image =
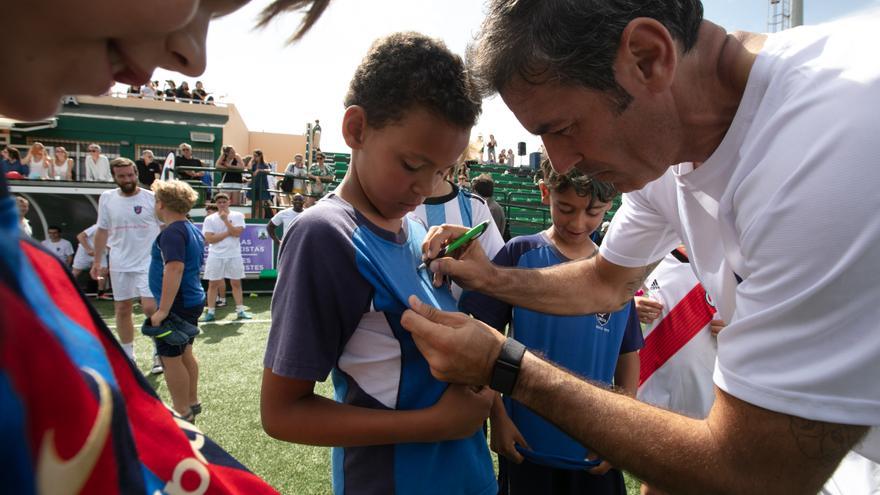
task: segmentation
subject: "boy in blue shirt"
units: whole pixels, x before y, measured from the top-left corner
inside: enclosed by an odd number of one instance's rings
[[[342,134],[352,152],[351,167],[336,190],[300,215],[282,242],[279,259],[279,275],[272,304],[272,322],[264,363],[261,403],[262,425],[269,435],[288,442],[332,446],[332,485],[335,494],[496,494],[497,488],[488,447],[480,429],[494,398],[490,391],[441,383],[432,377],[428,366],[400,321],[409,294],[417,294],[434,306],[452,311],[456,306],[448,288],[434,289],[428,271],[418,271],[426,227],[408,214],[423,202],[457,162],[482,107],[461,60],[438,41],[416,33],[398,33],[377,41],[355,72],[345,101]],[[314,382],[325,380],[329,373],[333,379],[336,401],[314,395]]]
[[[540,352],[548,359],[594,381],[616,386],[629,395],[635,396],[639,372],[639,359],[636,351],[643,346],[641,328],[632,304],[615,313],[565,317],[544,314],[509,305],[475,292],[465,292],[460,303],[461,309],[499,330],[510,324],[510,334],[532,351]],[[622,473],[604,462],[586,460],[592,457],[585,447],[517,402],[506,398],[494,402],[491,419],[492,449],[499,453],[499,484],[503,494],[626,494]],[[546,159],[542,164],[544,180],[540,185],[543,203],[550,206],[552,226],[541,233],[513,238],[492,260],[497,265],[527,268],[546,267],[594,255],[598,248],[588,237],[601,223],[615,193],[612,186],[591,179],[575,169],[562,175],[553,170]]]
[[[155,181],[151,187],[155,195],[155,205],[156,217],[165,225],[153,244],[148,278],[150,288],[159,308],[151,317],[151,324],[158,327],[171,313],[196,326],[205,304],[205,293],[201,284],[199,275],[204,247],[204,239],[201,231],[190,223],[186,216],[199,196],[185,181]],[[160,338],[155,338],[156,347],[165,371],[164,375],[175,411],[191,422],[201,410],[197,389],[198,381],[198,364],[192,350],[193,338],[183,345],[171,345]]]

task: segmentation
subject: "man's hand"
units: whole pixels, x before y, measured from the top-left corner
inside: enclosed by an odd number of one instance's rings
[[[484,421],[488,418],[495,394],[489,389],[485,387],[478,389],[469,386],[452,384],[447,389],[436,404],[430,407],[436,418],[436,423],[444,439],[449,440],[466,438],[472,435],[482,427]]]
[[[401,321],[402,326],[411,332],[417,346],[430,365],[432,375],[441,381],[477,385],[488,384],[492,370],[502,347],[505,337],[484,323],[460,313],[445,312],[423,303],[416,296],[410,296],[409,301],[411,309],[404,312]]]
[[[487,257],[479,242],[472,241],[463,248],[451,253],[447,253],[447,257],[435,259],[443,247],[466,233],[470,229],[460,226],[444,224],[445,225],[432,227],[428,232],[422,246],[424,259],[435,260],[430,263],[429,268],[434,274],[433,282],[436,287],[444,285],[444,277],[450,277],[463,288],[478,291],[495,278],[495,267]]]
[[[89,248],[84,248],[86,253],[87,253],[89,256],[94,257],[94,250]]]
[[[499,410],[493,409],[490,419],[491,425],[490,446],[491,450],[515,463],[520,464],[524,459],[521,453],[516,450],[516,444],[529,450],[530,448],[518,429],[506,413],[502,406]]]
[[[645,324],[650,324],[659,317],[663,309],[663,305],[660,303],[650,298],[642,296],[636,296],[634,298],[637,314],[640,321]]]
[[[102,277],[100,262],[96,262],[98,263],[93,263],[89,273],[90,273],[90,277],[94,280],[100,280]]]
[[[163,321],[167,318],[168,312],[159,308],[150,318],[152,326],[157,327],[161,325]]]
[[[710,323],[710,330],[713,336],[717,337],[721,330],[726,326],[726,322],[720,319],[713,319]]]

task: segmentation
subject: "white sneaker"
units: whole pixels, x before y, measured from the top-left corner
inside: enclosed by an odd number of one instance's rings
[[[153,357],[153,363],[150,372],[153,375],[163,374],[164,370],[161,361],[158,355],[154,354]]]

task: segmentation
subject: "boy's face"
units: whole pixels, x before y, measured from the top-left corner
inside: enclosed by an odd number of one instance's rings
[[[541,183],[542,203],[550,206],[550,210],[554,233],[567,244],[575,245],[589,241],[589,236],[601,225],[605,214],[611,207],[611,203],[596,202],[590,207],[591,196],[579,196],[574,188],[569,188],[563,192],[549,190],[545,185]]]
[[[224,213],[229,211],[229,200],[225,198],[217,198],[215,201],[218,213]]]
[[[61,234],[59,230],[55,229],[50,229],[49,228],[48,233],[50,240],[54,242],[58,242],[61,238]]]
[[[4,2],[6,36],[10,39],[28,39],[29,43],[21,43],[7,54],[7,65],[16,68],[19,77],[5,78],[0,82],[0,112],[11,117],[30,119],[43,118],[54,113],[62,96],[73,94],[103,94],[115,80],[124,84],[139,85],[146,83],[155,69],[161,67],[190,76],[197,76],[204,71],[206,60],[205,49],[208,24],[213,17],[234,11],[247,2],[235,0],[159,0],[148,2],[128,0],[95,0],[84,2],[74,2],[58,0],[34,0],[26,2]],[[46,26],[65,26],[65,29],[42,29]],[[31,84],[35,80],[41,80],[42,84]]]
[[[343,133],[347,143],[357,154],[357,160],[351,164],[356,170],[356,178],[369,201],[385,219],[399,219],[419,206],[431,193],[457,161],[469,140],[470,129],[463,129],[421,108],[415,108],[406,112],[401,120],[378,129],[369,127],[366,123],[364,110],[358,107],[351,107],[346,112],[343,124]]]

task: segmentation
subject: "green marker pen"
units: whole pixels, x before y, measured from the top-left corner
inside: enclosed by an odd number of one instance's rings
[[[427,268],[430,263],[436,259],[444,257],[448,252],[452,252],[482,235],[491,222],[487,220],[473,227],[460,237],[457,238],[441,249],[441,250],[435,258],[427,260],[420,265],[419,264],[418,271]]]

